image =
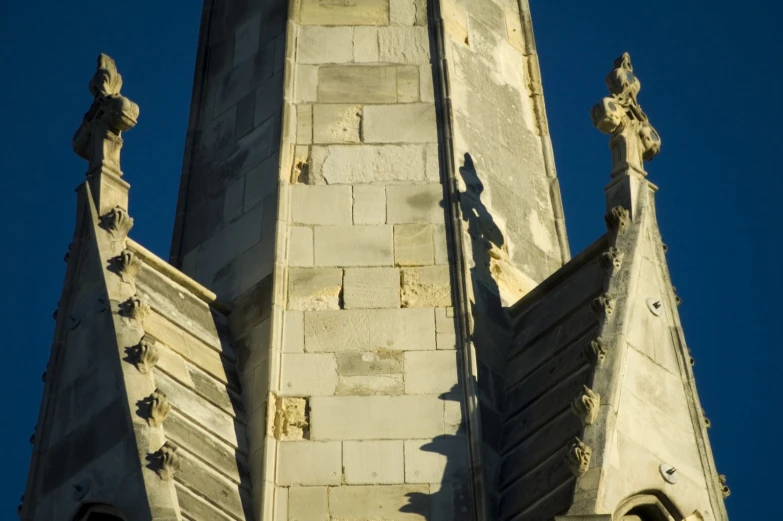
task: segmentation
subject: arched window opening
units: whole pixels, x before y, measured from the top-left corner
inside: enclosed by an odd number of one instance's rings
[[[621,521],[673,521],[682,519],[674,504],[664,495],[659,492],[650,492],[631,497],[622,502],[618,508],[613,519],[617,519]]]

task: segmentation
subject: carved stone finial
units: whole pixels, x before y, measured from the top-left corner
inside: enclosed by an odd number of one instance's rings
[[[151,466],[162,480],[168,480],[172,479],[174,475],[180,468],[180,459],[177,453],[177,447],[167,441],[156,453],[152,454],[148,457]]]
[[[605,80],[610,96],[604,98],[592,108],[591,115],[594,126],[603,133],[611,134],[610,143],[613,160],[612,177],[633,170],[640,174],[644,175],[643,161],[650,161],[659,153],[661,145],[660,137],[650,124],[637,99],[641,86],[638,78],[634,75],[630,55],[625,53],[614,61],[614,67]]]
[[[583,425],[593,425],[597,419],[600,406],[600,395],[594,392],[585,385],[582,392],[571,404],[571,410],[581,421]]]
[[[727,479],[725,475],[721,474],[720,476],[719,474],[719,482],[721,486],[721,490],[723,498],[725,499],[729,497],[731,493],[729,487],[725,484],[727,483]]]
[[[113,259],[119,275],[124,282],[132,282],[135,278],[142,266],[142,261],[133,251],[126,249],[117,257]]]
[[[606,252],[602,253],[601,257],[601,261],[603,266],[608,269],[620,269],[624,255],[618,248],[614,247],[610,247]]]
[[[121,310],[123,315],[129,318],[141,321],[150,311],[150,306],[143,297],[137,294],[130,298],[122,304]]]
[[[104,54],[99,54],[97,61],[97,69],[89,84],[89,90],[94,99],[90,108],[84,117],[72,140],[73,148],[77,155],[89,162],[88,175],[96,172],[105,171],[120,176],[120,152],[122,145],[121,133],[136,126],[139,110],[138,105],[120,94],[122,79],[112,58]]]
[[[607,353],[606,345],[601,338],[596,338],[585,346],[585,354],[589,361],[595,366],[600,366],[603,362]]]
[[[627,209],[621,206],[613,207],[610,212],[606,214],[604,218],[608,228],[613,231],[615,231],[619,234],[623,233],[626,229],[629,217],[629,213]]]
[[[125,209],[119,206],[117,206],[109,212],[101,217],[101,225],[112,234],[113,237],[118,238],[125,237],[133,226],[134,221]]]
[[[161,426],[168,416],[171,410],[171,405],[168,401],[166,395],[158,389],[154,389],[156,390],[148,397],[144,400],[148,408],[147,413],[147,421],[150,426]]]
[[[130,354],[129,360],[133,363],[142,374],[148,374],[155,366],[159,358],[158,350],[154,341],[145,335],[136,346],[129,348]]]
[[[569,448],[567,454],[567,462],[573,474],[577,477],[584,475],[588,469],[592,453],[592,449],[584,443],[577,437]]]
[[[614,296],[608,293],[600,296],[593,300],[591,307],[594,313],[600,317],[598,318],[610,317],[614,310],[615,300]]]

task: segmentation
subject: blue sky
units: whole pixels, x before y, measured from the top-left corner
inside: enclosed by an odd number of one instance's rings
[[[779,94],[782,46],[777,33],[783,5],[767,1],[681,0],[624,3],[576,0],[531,0],[548,113],[572,252],[579,251],[603,233],[603,187],[608,179],[610,160],[606,137],[591,127],[588,109],[606,93],[603,80],[617,54],[629,50],[643,87],[639,99],[663,141],[662,153],[647,168],[658,187],[658,215],[674,283],[684,302],[680,309],[687,339],[696,359],[695,369],[701,401],[714,427],[709,432],[719,471],[727,474],[732,493],[726,504],[733,519],[783,519],[783,506],[776,500],[780,421],[777,383],[783,363],[777,324],[783,287],[778,266],[781,182],[778,155],[783,102]],[[69,142],[91,100],[87,88],[99,51],[114,56],[125,81],[123,92],[142,107],[138,127],[125,135],[123,169],[131,186],[131,212],[135,219],[134,238],[165,258],[168,254],[190,98],[200,7],[197,2],[103,2],[84,0],[77,2],[0,2],[0,180],[0,223],[6,254],[0,256],[0,267],[6,279],[0,303],[6,358],[0,366],[0,393],[6,400],[0,438],[5,451],[0,479],[0,519],[14,519],[29,463],[29,437],[34,430],[54,325],[51,315],[59,298],[65,266],[62,260],[73,231],[76,186],[82,181],[86,164],[72,153]]]

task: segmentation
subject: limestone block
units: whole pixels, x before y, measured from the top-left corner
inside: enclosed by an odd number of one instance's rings
[[[280,487],[275,490],[275,521],[288,521],[289,519],[288,509],[289,501],[289,489],[287,488]]]
[[[345,484],[399,484],[404,483],[404,472],[403,441],[345,441],[343,449],[343,463],[345,475]]]
[[[258,50],[259,46],[261,22],[260,21],[260,15],[256,15],[251,18],[239,26],[236,30],[234,40],[233,67],[236,67],[245,60],[255,54]]]
[[[298,185],[292,185],[291,190],[291,216],[293,223],[300,224],[343,225],[352,223],[352,212],[353,200],[350,186]]]
[[[224,196],[223,222],[228,223],[234,220],[240,216],[243,210],[244,187],[245,183],[245,177],[243,176],[228,186]]]
[[[391,485],[387,486],[342,486],[329,489],[329,502],[332,519],[339,520],[372,520],[395,521],[425,521],[429,519],[430,506],[429,495],[430,489],[428,485]]]
[[[435,256],[435,264],[448,264],[448,251],[446,230],[444,225],[435,225],[434,234]]]
[[[437,135],[434,105],[429,104],[409,103],[411,104],[379,105],[369,105],[364,108],[364,116],[362,120],[362,133],[365,143],[414,143],[437,142]]]
[[[329,144],[360,143],[360,126],[362,118],[362,109],[360,105],[331,104],[319,104],[314,106],[313,141],[318,144]]]
[[[296,106],[297,121],[296,134],[296,143],[301,145],[304,144],[311,144],[313,139],[313,106],[308,104],[301,104]]]
[[[380,185],[357,185],[353,187],[353,220],[354,224],[385,224],[386,220],[386,191],[385,186]]]
[[[387,66],[349,66],[324,66],[319,69],[317,86],[318,100],[323,103],[393,103],[397,100],[396,68]]]
[[[403,268],[401,279],[401,302],[403,307],[446,307],[451,306],[452,300],[449,267],[448,265],[438,265],[434,266]]]
[[[328,512],[327,487],[291,487],[289,490],[289,504],[288,508],[289,514],[288,521],[328,521],[329,517]]]
[[[449,307],[447,308],[439,308],[435,309],[436,330],[437,334],[454,333],[454,308]]]
[[[283,352],[294,353],[300,353],[304,352],[304,314],[300,311],[286,311],[284,318],[283,347]]]
[[[369,396],[384,395],[395,396],[404,394],[404,383],[402,374],[390,374],[386,375],[362,376],[339,376],[337,390],[334,394],[344,396]]]
[[[405,483],[434,483],[460,481],[469,470],[467,439],[458,437],[444,436],[433,440],[411,440],[405,441]]]
[[[392,226],[319,226],[314,228],[314,242],[315,262],[316,266],[391,266],[393,262]]]
[[[288,255],[289,266],[296,267],[313,267],[313,233],[312,228],[293,226],[289,228]]]
[[[411,103],[419,100],[419,67],[415,66],[399,66],[397,69],[397,91],[398,103]]]
[[[421,65],[420,68],[419,80],[420,84],[420,100],[423,102],[434,102],[435,98],[434,95],[433,74],[432,67],[428,64],[426,65]]]
[[[297,45],[297,61],[306,64],[341,63],[351,62],[353,58],[353,28],[347,27],[300,26]]]
[[[430,438],[443,433],[444,423],[442,401],[436,396],[334,396],[330,397],[320,396],[311,398],[311,440],[357,440]]]
[[[332,184],[380,183],[397,182],[423,182],[428,180],[424,148],[420,145],[368,145],[362,146],[335,145],[331,146],[312,146],[312,167],[314,176]]]
[[[381,27],[379,31],[379,58],[380,62],[397,63],[427,63],[429,59],[429,40],[427,27]]]
[[[435,223],[442,223],[444,219],[444,210],[442,206],[443,194],[443,187],[439,184],[432,183],[424,185],[396,185],[387,187],[387,222],[391,224],[404,223],[420,223],[424,222]]]
[[[305,352],[377,351],[435,350],[434,315],[432,309],[391,309],[389,310],[361,310],[317,311],[305,313]]]
[[[371,63],[378,62],[378,32],[376,28],[372,27],[354,27],[354,34],[353,46],[354,58],[354,62],[359,63]]]
[[[378,351],[374,352],[370,351],[368,352],[341,352],[337,353],[338,366],[338,373],[342,376],[367,376],[387,374],[403,373],[403,353],[396,351]]]
[[[433,264],[434,258],[433,226],[429,224],[406,224],[406,225],[394,225],[394,247],[395,265],[400,266],[414,266],[429,265]]]
[[[279,442],[278,449],[277,484],[281,486],[302,485],[339,485],[341,481],[342,469],[342,445],[340,441],[324,442],[302,441],[294,441],[292,442]]]
[[[436,394],[450,391],[459,384],[457,353],[453,351],[417,352],[410,352],[404,353],[405,377],[405,388],[406,394]]]
[[[427,145],[425,156],[426,178],[429,182],[440,183],[440,163],[439,148],[437,144],[434,143]]]
[[[400,273],[398,268],[347,268],[344,274],[344,309],[351,309],[363,308],[367,309],[396,308],[400,307]]]
[[[281,393],[288,395],[302,396],[333,395],[337,386],[337,363],[334,355],[330,353],[324,354],[312,354],[282,353],[282,376]]]
[[[279,164],[279,155],[275,154],[250,170],[246,175],[246,182],[244,202],[244,210],[247,211],[254,207],[273,194],[277,188],[277,184]]]
[[[458,348],[456,334],[452,332],[453,333],[438,333],[436,337],[436,346],[438,350],[454,350]]]
[[[464,432],[464,421],[463,406],[458,396],[444,401],[444,412],[445,434],[450,435],[456,435]]]
[[[390,24],[393,26],[413,26],[416,22],[416,4],[415,0],[390,0]]]
[[[311,65],[297,64],[295,70],[294,95],[296,103],[305,102],[315,102],[318,98],[317,94],[319,67]]]
[[[521,22],[521,18],[518,12],[507,11],[506,11],[505,15],[507,39],[510,44],[520,52],[524,54],[525,50],[524,36],[522,31]]]
[[[318,268],[291,268],[289,272],[288,289],[288,308],[292,310],[315,310],[340,309],[339,298],[342,289],[342,270],[338,269]]]
[[[322,0],[302,0],[299,16],[299,22],[303,25],[387,25],[389,20],[388,5],[389,0],[363,0],[359,2],[326,2]]]

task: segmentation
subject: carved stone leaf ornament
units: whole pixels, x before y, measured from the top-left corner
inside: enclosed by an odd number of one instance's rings
[[[140,341],[138,345],[133,348],[133,360],[138,370],[143,374],[147,374],[152,371],[159,359],[159,355],[157,347],[154,341],[145,336]]]
[[[607,251],[602,254],[601,259],[602,264],[605,268],[610,269],[620,269],[624,255],[618,248],[614,247],[610,247]]]
[[[142,296],[138,295],[134,295],[122,304],[122,309],[123,313],[126,317],[140,321],[150,313],[150,306]]]
[[[103,227],[111,233],[114,238],[121,238],[125,237],[133,226],[134,222],[133,218],[131,218],[126,210],[119,206],[117,206],[108,213],[101,217],[101,223]]]
[[[167,441],[160,449],[159,451],[152,455],[152,463],[158,476],[163,480],[170,480],[180,468],[180,459],[176,452],[177,452],[177,447]]]
[[[578,438],[575,438],[567,453],[567,462],[573,474],[577,477],[584,475],[587,472],[592,454],[592,449]]]
[[[130,282],[135,279],[136,276],[140,270],[142,265],[142,261],[133,251],[126,249],[119,256],[114,259],[119,275],[124,282]]]
[[[147,420],[149,425],[154,426],[161,426],[168,416],[171,410],[171,405],[168,401],[166,395],[158,389],[155,390],[146,400],[149,407]]]
[[[611,316],[614,310],[616,298],[608,293],[594,299],[591,306],[594,313],[601,318],[605,317],[607,318]]]
[[[605,222],[610,230],[620,234],[626,229],[629,217],[629,213],[627,209],[621,206],[613,207],[610,212],[605,215]]]
[[[585,354],[590,362],[595,366],[600,366],[606,357],[607,351],[605,344],[601,338],[596,338],[585,346]]]
[[[598,416],[600,405],[600,395],[594,392],[585,385],[582,392],[571,404],[571,411],[579,418],[583,425],[590,425],[594,424]]]

